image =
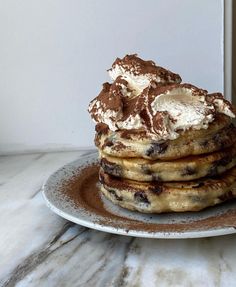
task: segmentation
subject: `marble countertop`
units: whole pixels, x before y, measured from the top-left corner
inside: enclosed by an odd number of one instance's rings
[[[144,239],[110,234],[93,230],[76,225],[61,218],[48,209],[42,197],[41,190],[42,185],[51,173],[63,165],[78,158],[87,151],[79,151],[77,152],[43,153],[6,156],[0,156],[0,275],[0,286],[48,286],[52,287],[67,286],[82,286],[117,287],[128,286],[132,287],[181,286],[217,286],[236,287],[236,234],[212,238],[175,240]]]

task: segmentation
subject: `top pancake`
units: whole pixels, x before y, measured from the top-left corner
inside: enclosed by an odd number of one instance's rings
[[[160,159],[165,160],[170,160],[185,157],[191,155],[195,155],[213,152],[230,146],[233,144],[236,134],[236,129],[231,122],[230,118],[224,115],[220,114],[215,119],[209,126],[207,129],[194,130],[190,129],[184,132],[180,131],[180,135],[177,139],[158,142],[152,140],[144,133],[138,133],[134,130],[126,131],[110,131],[106,126],[99,124],[96,127],[97,135],[96,133],[95,142],[96,146],[106,154],[117,157],[133,157],[144,158],[152,160]]]

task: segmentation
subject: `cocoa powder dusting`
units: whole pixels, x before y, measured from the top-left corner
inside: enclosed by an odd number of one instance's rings
[[[112,63],[112,67],[113,69],[116,65],[121,66],[128,72],[130,72],[134,74],[135,75],[140,75],[151,74],[159,76],[162,80],[163,81],[164,80],[168,82],[173,82],[180,83],[182,80],[180,76],[162,67],[156,65],[155,62],[149,60],[147,61],[143,60],[136,55],[138,54],[133,54],[131,55],[126,55],[123,59],[117,58],[113,64]]]
[[[72,200],[76,207],[86,209],[89,213],[97,215],[99,219],[97,220],[100,224],[117,228],[123,228],[127,230],[127,233],[130,230],[144,231],[152,233],[153,232],[178,232],[206,230],[217,228],[232,227],[236,228],[236,210],[230,210],[217,216],[215,216],[188,222],[179,223],[161,224],[157,222],[156,224],[152,223],[145,223],[138,220],[134,220],[129,218],[116,215],[105,209],[105,207],[100,196],[100,192],[98,186],[98,181],[99,165],[95,164],[86,167],[81,170],[78,175],[73,176],[70,181],[66,181],[63,186],[63,194],[71,200]]]

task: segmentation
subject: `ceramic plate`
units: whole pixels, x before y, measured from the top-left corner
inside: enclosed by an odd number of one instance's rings
[[[97,164],[97,153],[92,153],[64,166],[51,175],[43,187],[43,196],[49,208],[58,215],[68,220],[86,227],[110,233],[139,237],[154,238],[194,238],[215,236],[236,233],[236,201],[219,205],[200,212],[180,213],[172,213],[156,215],[144,214],[126,210],[111,203],[102,196],[96,187],[92,191],[94,198],[93,203],[88,200],[86,190],[88,186],[81,184],[81,174],[86,167]],[[71,190],[74,195],[71,198]],[[97,177],[97,173],[92,176]]]

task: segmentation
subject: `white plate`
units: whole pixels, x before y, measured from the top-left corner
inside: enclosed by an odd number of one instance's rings
[[[82,157],[75,161],[66,165],[51,175],[43,187],[43,196],[49,208],[58,215],[68,220],[86,227],[110,233],[139,237],[154,238],[194,238],[214,236],[236,233],[236,201],[219,205],[200,212],[188,213],[173,213],[154,215],[141,214],[137,212],[132,212],[114,205],[99,194],[99,199],[102,203],[107,214],[106,216],[97,211],[95,208],[91,209],[83,204],[82,195],[79,199],[80,203],[73,201],[67,194],[67,189],[70,188],[70,181],[80,180],[80,172],[86,167],[97,162],[97,153]],[[144,222],[148,228],[143,228]],[[80,193],[78,190],[78,197],[80,197]],[[134,225],[134,219],[137,224]]]

